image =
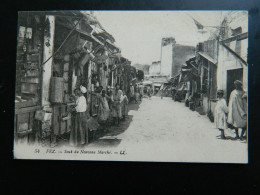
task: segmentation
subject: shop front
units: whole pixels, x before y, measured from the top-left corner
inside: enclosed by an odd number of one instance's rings
[[[100,45],[99,41],[89,34],[86,29],[84,33],[77,31],[83,26],[82,23],[86,25],[84,16],[79,11],[74,14],[58,12],[21,12],[19,15],[18,27],[17,68],[15,110],[15,137],[17,141],[28,142],[37,142],[44,143],[48,139],[52,145],[56,145],[57,139],[67,140],[72,127],[71,116],[69,113],[70,108],[74,105],[73,101],[70,97],[74,94],[74,89],[82,85],[89,89],[91,94],[93,86],[92,82],[94,77],[92,74],[97,67],[92,53],[93,49]],[[86,95],[90,103],[92,98]]]
[[[209,118],[213,123],[214,120],[214,110],[216,105],[217,99],[216,95],[217,89],[217,61],[208,55],[204,53],[200,52],[200,61],[199,59],[200,67],[201,87],[201,102],[203,110],[203,112],[207,114]]]

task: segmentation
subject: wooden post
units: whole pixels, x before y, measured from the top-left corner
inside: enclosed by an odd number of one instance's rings
[[[113,78],[114,74],[114,71],[112,71],[112,76],[111,83],[111,87],[114,87],[114,76]]]
[[[47,15],[45,19],[46,23],[44,38],[43,51],[43,63],[48,60],[45,64],[43,64],[42,78],[41,99],[42,100],[41,103],[42,106],[50,105],[49,98],[50,85],[50,81],[52,74],[52,66],[53,58],[49,58],[53,55],[54,45],[55,23],[55,16],[53,16]]]
[[[207,61],[208,67],[208,92],[207,90],[208,96],[208,109],[207,107],[208,113],[211,109],[210,97],[211,93],[211,78],[212,80],[211,75],[211,65],[209,61]]]

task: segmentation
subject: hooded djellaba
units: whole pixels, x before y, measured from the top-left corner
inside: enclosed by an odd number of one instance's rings
[[[245,132],[247,124],[247,103],[245,98],[244,98],[246,94],[243,90],[242,87],[242,82],[238,80],[234,81],[235,89],[231,92],[229,100],[229,109],[228,118],[227,122],[233,126],[235,128],[236,132],[236,138],[239,138],[238,132],[238,128],[241,128],[242,130],[240,138],[242,138]]]

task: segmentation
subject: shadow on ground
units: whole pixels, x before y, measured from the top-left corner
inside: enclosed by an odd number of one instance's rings
[[[129,115],[124,121],[120,121],[120,122],[119,126],[114,125],[109,127],[100,127],[100,130],[97,131],[95,136],[90,140],[90,144],[94,145],[103,146],[118,146],[116,145],[120,144],[121,140],[114,137],[125,132],[128,128],[133,119],[133,115]]]
[[[138,100],[138,102],[136,103],[133,101],[128,104],[128,108],[130,110],[128,111],[133,110],[137,111],[140,107],[139,105],[140,105],[142,101]]]
[[[110,146],[116,146],[120,144],[121,140],[122,139],[117,139],[116,136],[121,134],[125,132],[128,128],[133,120],[133,115],[128,115],[125,120],[121,120],[119,126],[115,125],[109,126],[108,127],[103,125],[101,126],[100,127],[95,133],[93,132],[90,133],[90,142],[89,144],[93,146],[103,147]],[[129,111],[132,110],[133,110],[137,111],[140,107],[141,101],[138,101],[138,103],[131,102],[128,106]]]
[[[91,143],[92,146],[105,147],[110,146],[108,147],[113,147],[113,146],[115,147],[119,145],[121,141],[121,139],[100,139],[96,140],[92,142]]]
[[[227,140],[238,141],[240,141],[242,143],[247,143],[247,139],[246,136],[243,136],[241,140],[241,137],[240,139],[230,136],[225,136],[225,139],[222,139],[219,135],[215,137],[217,137],[217,139]]]

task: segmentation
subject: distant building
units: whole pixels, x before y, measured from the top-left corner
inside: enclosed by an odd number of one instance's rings
[[[160,73],[161,75],[165,75],[170,77],[172,72],[173,60],[173,50],[174,46],[176,43],[174,38],[173,37],[169,37],[167,38],[162,38],[161,55],[161,66]]]
[[[162,40],[161,57],[161,61],[160,74],[162,75],[166,75],[169,77],[173,77],[177,76],[180,72],[181,70],[181,66],[189,59],[195,56],[195,47],[191,46],[187,46],[181,45],[176,43],[175,39],[173,37],[169,37],[167,38],[163,38]]]
[[[152,63],[149,70],[149,74],[152,75],[159,75],[160,73],[161,62],[159,61],[155,62],[152,62]]]

